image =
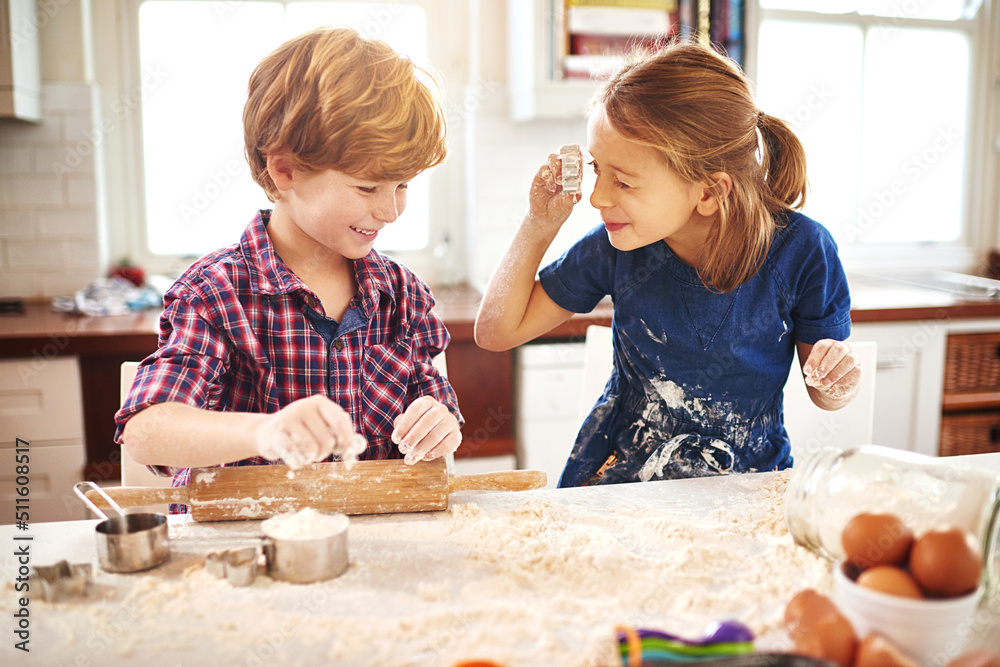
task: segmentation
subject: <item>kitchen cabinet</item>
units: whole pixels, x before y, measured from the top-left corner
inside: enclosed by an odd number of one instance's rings
[[[991,322],[988,331],[955,332],[949,335],[946,347],[940,449],[942,455],[980,454],[1000,451],[1000,326]]]
[[[24,501],[15,502],[16,498],[27,498],[28,523],[80,519],[87,518],[85,509],[72,492],[73,484],[80,480],[85,461],[80,374],[78,360],[74,357],[47,358],[40,356],[0,361],[0,500],[0,525],[15,522],[15,508],[25,509]],[[29,461],[15,460],[17,447],[27,451]],[[28,488],[28,496],[19,496],[16,489],[26,484]]]
[[[877,346],[874,419],[872,441],[876,444],[937,456],[941,412],[940,403],[943,372],[944,347],[947,334],[946,323],[936,320],[858,324],[852,326],[851,342],[873,341]]]
[[[874,443],[932,455],[978,454],[1000,451],[1000,319],[951,319],[943,309],[932,319],[891,323],[854,324],[851,341],[873,340],[878,344],[875,415],[873,438]]]
[[[37,122],[41,120],[41,84],[39,46],[39,16],[35,0],[0,0],[0,118],[13,118]]]
[[[584,377],[585,344],[581,342],[563,342],[550,344],[533,344],[520,346],[516,352],[516,391],[515,408],[517,415],[517,461],[520,468],[542,470],[547,473],[549,489],[556,486],[581,424],[582,416],[579,411],[581,389]]]

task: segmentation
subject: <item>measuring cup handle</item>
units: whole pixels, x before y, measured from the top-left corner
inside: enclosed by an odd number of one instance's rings
[[[86,492],[80,489],[85,488],[96,491],[107,503],[121,515],[125,515],[124,511],[106,492],[93,482],[87,481],[83,481],[74,484],[74,491],[94,513],[95,513],[105,520],[109,517],[86,495]]]

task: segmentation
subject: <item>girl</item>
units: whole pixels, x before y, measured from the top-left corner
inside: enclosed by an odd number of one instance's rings
[[[856,394],[861,371],[846,339],[850,331],[849,292],[836,247],[825,227],[799,213],[806,190],[805,156],[800,142],[786,124],[757,110],[748,81],[735,64],[706,47],[681,42],[643,60],[627,65],[599,92],[588,123],[589,150],[597,180],[589,202],[600,211],[604,226],[595,228],[534,279],[542,257],[580,196],[561,193],[557,155],[551,155],[532,180],[528,213],[484,295],[476,321],[476,343],[489,350],[505,350],[529,341],[579,313],[590,312],[606,294],[613,298],[614,369],[603,394],[582,427],[559,484],[566,486],[784,469],[792,463],[782,410],[782,394],[796,347],[812,401],[830,411],[846,405]]]

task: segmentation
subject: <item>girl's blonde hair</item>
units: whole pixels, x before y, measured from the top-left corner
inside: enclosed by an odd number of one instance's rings
[[[330,169],[374,180],[406,181],[444,160],[447,151],[445,119],[438,86],[431,75],[380,41],[365,38],[351,28],[321,28],[291,39],[263,59],[251,75],[243,118],[246,156],[254,179],[274,202],[280,195],[266,169],[267,154],[286,152],[292,160],[292,167],[308,171]]]
[[[711,226],[698,273],[706,286],[715,291],[728,292],[752,277],[760,268],[779,223],[775,214],[804,205],[807,184],[805,154],[800,141],[785,122],[757,110],[750,82],[735,63],[706,46],[688,42],[676,42],[656,53],[628,63],[600,90],[594,103],[602,107],[610,124],[625,138],[656,149],[679,176],[690,182],[713,182],[712,174],[725,171],[732,179],[732,188],[727,195],[721,184],[713,189],[720,210]],[[763,155],[758,163],[758,130],[762,139]]]

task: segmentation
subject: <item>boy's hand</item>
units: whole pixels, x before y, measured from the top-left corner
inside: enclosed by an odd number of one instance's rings
[[[258,453],[265,458],[272,460],[281,459],[293,470],[324,459],[333,453],[340,453],[347,461],[356,460],[359,446],[363,443],[358,441],[349,416],[337,403],[322,395],[315,395],[294,402],[275,413],[269,414],[258,428],[255,435]]]
[[[574,195],[563,193],[560,183],[561,163],[558,154],[550,154],[546,164],[539,168],[532,182],[529,198],[529,207],[528,218],[561,226],[569,216],[575,204],[581,199],[582,195]]]
[[[803,367],[806,384],[815,388],[832,399],[842,399],[854,395],[858,389],[862,373],[858,360],[849,343],[824,338],[814,345]]]
[[[462,438],[457,419],[444,404],[429,396],[422,396],[409,405],[394,421],[394,428],[391,438],[405,456],[404,462],[411,465],[422,460],[430,460],[444,456],[455,451],[461,443]]]

